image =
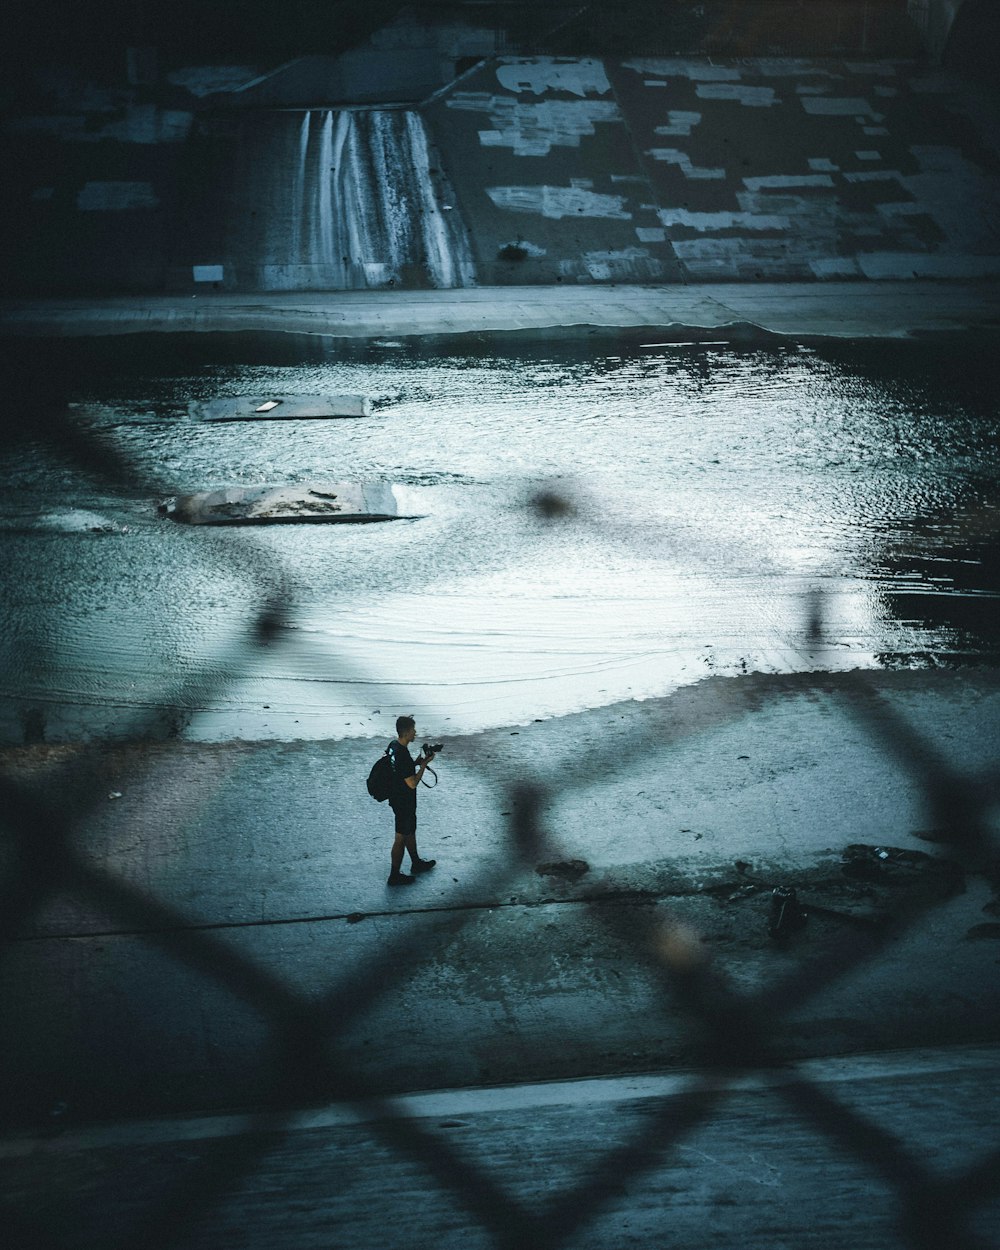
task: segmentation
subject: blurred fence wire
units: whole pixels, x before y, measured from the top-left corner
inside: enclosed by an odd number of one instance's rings
[[[858,1160],[896,1196],[903,1237],[920,1250],[970,1250],[983,1244],[968,1224],[971,1216],[1000,1195],[1000,1150],[943,1179],[904,1139],[842,1102],[828,1088],[797,1073],[777,1045],[786,1015],[868,962],[885,957],[887,943],[923,923],[943,903],[940,891],[919,894],[897,909],[892,928],[844,927],[835,941],[759,991],[747,992],[729,984],[682,918],[651,910],[639,927],[617,932],[614,910],[584,899],[595,923],[630,943],[635,964],[655,976],[670,1010],[682,1009],[701,1029],[704,1076],[691,1077],[684,1092],[663,1100],[628,1140],[610,1146],[575,1184],[549,1186],[549,1200],[542,1210],[380,1091],[378,1081],[353,1063],[350,1028],[409,974],[413,934],[383,940],[376,953],[332,981],[324,997],[311,998],[214,931],[79,853],[74,836],[103,795],[99,743],[76,753],[37,784],[6,778],[1,787],[5,849],[0,880],[0,922],[6,944],[20,941],[31,919],[55,893],[81,899],[179,964],[223,986],[267,1021],[270,1043],[259,1109],[242,1117],[242,1131],[203,1143],[196,1165],[152,1182],[114,1235],[102,1234],[101,1243],[152,1249],[201,1245],[200,1230],[230,1194],[251,1182],[306,1105],[339,1103],[354,1110],[390,1160],[409,1160],[465,1214],[466,1228],[504,1250],[567,1247],[619,1197],[622,1178],[639,1179],[721,1110],[737,1077],[781,1067],[793,1077],[779,1088],[787,1114]],[[964,867],[983,870],[996,862],[989,819],[1000,792],[1000,772],[960,773],[938,750],[930,733],[917,731],[892,711],[863,672],[851,674],[850,712],[870,736],[872,748],[899,763],[948,855]],[[565,782],[559,762],[509,790],[506,866],[482,872],[472,891],[482,898],[501,897],[540,860],[574,853],[546,827],[546,804]],[[60,457],[112,487],[162,491],[164,483],[138,479],[129,463],[55,406],[40,413],[32,435]],[[279,638],[295,596],[294,582],[266,546],[245,535],[254,555],[256,607],[246,629],[252,646],[265,647]],[[94,1229],[50,1236],[43,1211],[4,1195],[8,1245],[98,1245]],[[188,684],[192,703],[204,707],[232,678],[234,655],[216,656]],[[552,524],[591,524],[578,515],[572,499],[547,489],[529,505]],[[425,919],[421,941],[461,933],[474,914],[469,910],[444,911]],[[802,605],[811,635],[823,638],[823,600],[814,596]],[[126,730],[139,739],[154,721],[135,711]],[[331,1201],[341,1181],[329,1174]],[[672,1244],[666,1224],[661,1245]]]

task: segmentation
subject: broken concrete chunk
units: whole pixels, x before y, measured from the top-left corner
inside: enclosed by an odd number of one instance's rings
[[[371,400],[365,396],[353,394],[318,396],[292,396],[274,394],[268,395],[218,398],[206,401],[191,401],[188,412],[194,419],[214,422],[351,418],[371,415],[372,409]]]
[[[399,515],[393,486],[385,483],[336,483],[319,485],[235,487],[174,497],[163,502],[159,510],[174,520],[190,524],[228,525],[291,522],[364,522],[396,519]]]

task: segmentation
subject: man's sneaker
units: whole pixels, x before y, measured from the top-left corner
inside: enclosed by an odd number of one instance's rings
[[[416,874],[428,871],[434,867],[436,863],[436,859],[421,859],[411,864],[411,871]]]
[[[396,886],[414,884],[416,879],[414,876],[401,873],[396,873],[389,876],[387,880],[387,885],[391,887]]]

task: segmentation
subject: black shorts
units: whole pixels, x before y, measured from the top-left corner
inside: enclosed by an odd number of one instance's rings
[[[403,837],[415,835],[417,824],[416,804],[411,805],[392,805],[395,819],[395,832]]]

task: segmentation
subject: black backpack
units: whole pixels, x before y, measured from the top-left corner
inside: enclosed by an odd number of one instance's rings
[[[388,747],[385,753],[375,762],[367,778],[367,789],[372,798],[379,802],[385,801],[389,798],[392,784],[393,770]]]

